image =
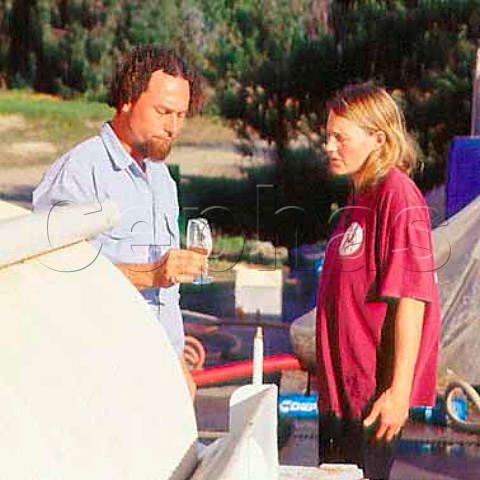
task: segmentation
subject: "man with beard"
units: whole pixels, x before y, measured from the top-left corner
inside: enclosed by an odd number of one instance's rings
[[[102,202],[107,199],[115,201],[121,212],[121,220],[115,228],[97,237],[91,242],[115,264],[141,292],[163,325],[176,353],[182,360],[182,366],[186,369],[182,356],[184,344],[184,329],[179,304],[179,283],[192,281],[206,267],[206,257],[196,252],[180,249],[178,221],[179,210],[176,185],[171,177],[165,161],[189,111],[195,111],[200,105],[199,77],[175,53],[159,47],[147,45],[136,48],[125,57],[118,67],[111,86],[109,104],[116,109],[113,119],[104,125],[99,134],[79,144],[56,161],[49,169],[33,195],[34,210],[43,210],[70,203]]]

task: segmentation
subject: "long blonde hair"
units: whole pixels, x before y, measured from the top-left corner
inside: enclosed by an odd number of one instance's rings
[[[356,184],[356,189],[360,191],[374,185],[385,176],[390,169],[395,166],[408,174],[415,168],[417,161],[417,148],[416,143],[406,130],[405,121],[402,111],[390,95],[382,88],[371,83],[349,84],[334,95],[327,103],[327,112],[332,111],[336,115],[348,119],[367,132],[371,133],[381,131],[385,133],[386,141],[382,148],[371,153],[363,166]]]

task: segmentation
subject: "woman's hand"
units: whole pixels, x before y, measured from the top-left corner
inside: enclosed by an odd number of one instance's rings
[[[386,389],[374,403],[368,415],[363,422],[364,427],[368,427],[378,421],[378,427],[375,433],[375,439],[378,441],[384,437],[387,442],[391,441],[400,431],[404,425],[408,417],[409,407],[409,394],[395,392],[391,389]]]
[[[378,427],[375,433],[375,439],[379,440],[384,437],[387,442],[392,440],[394,436],[398,434],[408,418],[410,395],[413,382],[414,372],[421,340],[425,303],[411,298],[401,298],[396,302],[388,305],[389,311],[393,310],[390,314],[394,315],[394,363],[392,381],[389,388],[385,390],[375,402],[363,423],[366,428],[378,421]]]

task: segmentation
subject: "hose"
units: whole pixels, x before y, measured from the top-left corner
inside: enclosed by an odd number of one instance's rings
[[[191,370],[203,368],[206,356],[205,348],[201,342],[196,338],[187,334],[185,337],[184,358],[188,366]]]
[[[456,379],[449,384],[445,392],[445,396],[446,412],[451,421],[452,425],[459,430],[470,433],[480,433],[480,423],[467,421],[460,419],[455,412],[455,408],[453,402],[455,390],[460,389],[480,412],[480,396],[474,388],[467,382],[460,379]]]

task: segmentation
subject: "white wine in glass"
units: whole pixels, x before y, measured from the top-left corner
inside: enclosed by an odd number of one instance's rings
[[[212,252],[213,244],[212,232],[207,219],[201,217],[188,219],[187,228],[186,243],[187,249],[209,256]],[[211,283],[214,279],[210,276],[202,274],[194,279],[192,283],[199,285]]]

